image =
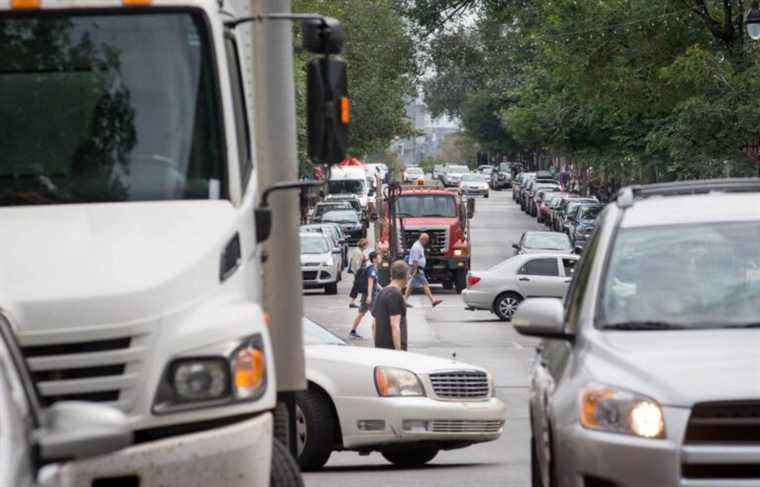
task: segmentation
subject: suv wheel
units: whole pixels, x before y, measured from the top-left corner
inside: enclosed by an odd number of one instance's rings
[[[520,295],[512,292],[507,292],[499,295],[494,302],[494,313],[503,321],[511,321],[511,319],[518,306],[523,299]]]

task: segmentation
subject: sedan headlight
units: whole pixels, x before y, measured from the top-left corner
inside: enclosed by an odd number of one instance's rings
[[[388,367],[376,367],[374,372],[376,389],[378,393],[381,397],[403,397],[424,396],[425,394],[421,383],[417,375],[410,371],[404,369]]]
[[[611,387],[596,385],[587,386],[582,392],[580,400],[580,421],[582,426],[589,429],[625,434],[647,438],[665,438],[665,429],[664,416],[660,405],[653,399],[631,392]]]
[[[154,401],[153,410],[156,414],[160,414],[183,410],[215,406],[240,401],[257,399],[263,395],[266,390],[267,374],[263,338],[258,334],[230,346],[231,353],[217,356],[181,357],[170,362],[165,370]]]

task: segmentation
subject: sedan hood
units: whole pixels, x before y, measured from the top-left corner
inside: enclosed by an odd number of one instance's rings
[[[306,345],[305,350],[306,361],[322,361],[339,362],[347,367],[367,367],[373,369],[377,366],[395,367],[409,370],[417,374],[426,374],[446,370],[460,370],[485,371],[485,369],[453,360],[407,352],[376,348],[334,345]]]
[[[688,331],[610,331],[598,333],[590,342],[589,359],[586,364],[592,377],[602,383],[620,386],[650,396],[666,405],[688,407],[698,402],[758,398],[760,393],[760,330],[727,330],[715,329]]]
[[[300,258],[302,264],[315,263],[321,263],[332,257],[332,253],[316,254],[307,254],[303,253],[305,254],[301,254],[301,260]]]
[[[219,268],[222,251],[236,231],[236,212],[228,201],[172,201],[168,202],[68,205],[0,208],[3,233],[0,243],[0,307],[10,311],[22,328],[33,325],[36,330],[124,322],[157,316],[215,292],[219,287]]]

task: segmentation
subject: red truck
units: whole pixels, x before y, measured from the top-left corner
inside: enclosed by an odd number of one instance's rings
[[[382,227],[378,244],[379,248],[389,248],[389,259],[405,257],[421,233],[427,233],[430,238],[426,251],[427,261],[425,271],[430,283],[441,283],[445,289],[455,288],[458,294],[466,288],[466,277],[470,267],[470,220],[474,212],[474,201],[465,197],[457,190],[450,190],[432,186],[402,186],[393,191],[388,191],[383,205],[382,218]],[[393,250],[390,239],[394,227],[398,238],[394,239],[395,247]]]

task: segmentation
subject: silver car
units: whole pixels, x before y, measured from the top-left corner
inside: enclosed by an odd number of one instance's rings
[[[503,321],[509,321],[520,303],[527,297],[549,297],[562,298],[565,294],[578,259],[577,255],[560,255],[546,253],[540,254],[519,255],[506,260],[486,271],[471,271],[468,276],[468,288],[461,294],[468,310],[487,310],[493,312]]]
[[[545,253],[566,254],[572,253],[572,246],[569,238],[565,233],[541,231],[529,231],[522,234],[519,242],[513,244],[514,253],[518,255],[525,254]]]
[[[304,289],[319,288],[324,288],[326,294],[337,295],[337,286],[341,278],[340,256],[335,254],[331,248],[331,243],[326,235],[318,233],[302,232],[300,236],[301,254],[301,266],[303,285]]]
[[[760,486],[760,211],[760,179],[675,183],[626,189],[601,214],[598,228],[588,244],[563,305],[559,299],[524,300],[513,318],[512,323],[520,333],[543,338],[534,364],[530,393],[530,414],[532,430],[533,486],[715,487]]]

